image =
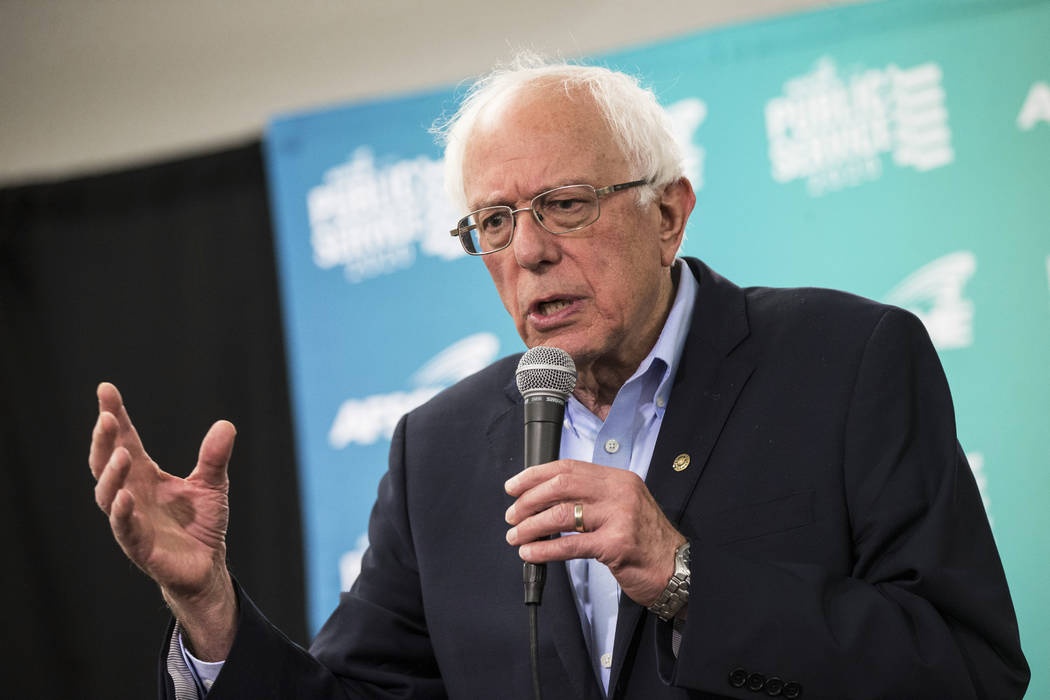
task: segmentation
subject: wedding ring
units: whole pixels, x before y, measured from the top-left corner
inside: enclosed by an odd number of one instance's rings
[[[575,531],[581,533],[585,532],[585,529],[583,517],[583,505],[580,503],[575,503],[574,508]]]

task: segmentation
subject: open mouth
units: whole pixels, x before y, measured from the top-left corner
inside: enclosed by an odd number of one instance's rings
[[[531,323],[538,329],[549,329],[569,321],[577,311],[581,300],[577,297],[551,297],[546,299],[532,302],[528,315]]]
[[[541,316],[550,316],[555,314],[571,305],[571,300],[565,299],[556,299],[542,302],[536,304],[536,313]]]

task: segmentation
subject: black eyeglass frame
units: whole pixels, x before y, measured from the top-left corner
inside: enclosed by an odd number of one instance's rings
[[[501,251],[511,246],[517,226],[516,213],[530,211],[538,224],[552,235],[561,235],[580,230],[595,223],[600,217],[600,197],[631,188],[651,184],[649,180],[643,179],[608,186],[598,189],[586,184],[565,185],[547,190],[536,195],[530,202],[530,206],[518,209],[503,205],[485,207],[471,212],[459,220],[456,227],[449,232],[452,237],[458,237],[465,252],[473,256],[483,256]],[[541,198],[562,190],[580,187],[587,187],[594,193],[596,200],[595,217],[586,223],[564,231],[551,231],[545,224],[535,209],[537,201]],[[504,210],[508,213],[511,223],[511,231],[507,241],[503,246],[482,252],[471,251],[467,240],[471,230],[478,226],[467,223],[470,219],[483,211]]]

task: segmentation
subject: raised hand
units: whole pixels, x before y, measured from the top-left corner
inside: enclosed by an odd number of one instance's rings
[[[128,557],[160,586],[166,600],[190,636],[195,654],[207,661],[224,659],[235,633],[236,602],[226,564],[226,533],[229,515],[227,470],[236,431],[229,421],[217,421],[203,438],[196,466],[187,478],[181,479],[163,471],[146,452],[124,406],[117,388],[107,382],[98,385],[99,415],[92,437],[88,463],[96,480],[95,501],[108,516],[116,540]]]
[[[512,527],[507,536],[508,544],[519,546],[520,558],[535,563],[593,557],[610,568],[625,595],[645,607],[655,602],[674,572],[674,550],[687,539],[669,522],[641,479],[630,471],[571,460],[558,460],[545,464],[527,468],[506,482],[506,492],[517,499],[507,511],[506,520]],[[586,532],[542,541],[537,538],[573,530],[575,525],[574,505],[582,504]]]

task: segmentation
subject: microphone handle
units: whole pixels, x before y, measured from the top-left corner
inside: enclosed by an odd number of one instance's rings
[[[537,395],[525,399],[524,439],[524,460],[526,468],[549,462],[558,459],[560,451],[560,442],[566,401],[560,397]]]
[[[524,443],[524,460],[526,468],[553,461],[559,457],[562,428],[566,400],[560,397],[545,395],[536,395],[525,398]],[[525,605],[540,605],[542,598],[542,593],[546,577],[546,565],[527,563],[523,564],[523,581],[525,585]],[[554,536],[548,536],[543,539],[550,539]]]

